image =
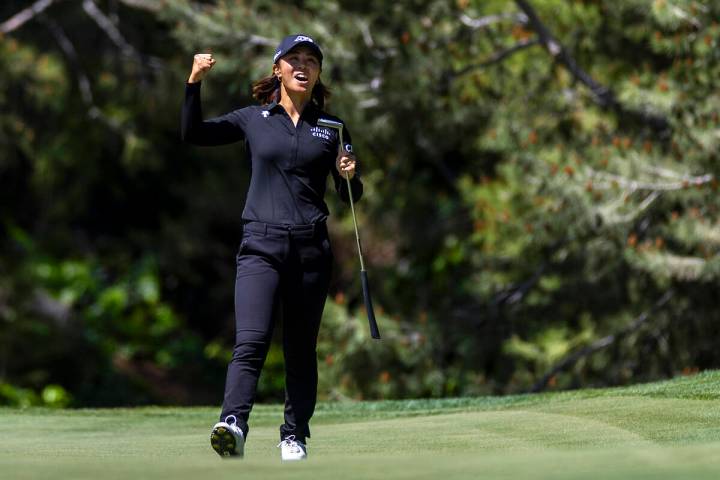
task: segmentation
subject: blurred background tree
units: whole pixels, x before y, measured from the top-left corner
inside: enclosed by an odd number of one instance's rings
[[[249,174],[241,144],[205,150],[180,143],[178,130],[183,88],[195,52],[211,50],[219,61],[203,86],[206,117],[252,103],[249,84],[269,72],[272,52],[282,35],[304,31],[318,38],[326,54],[323,76],[334,92],[329,110],[345,119],[354,135],[367,192],[357,210],[384,340],[369,341],[359,288],[351,220],[345,206],[328,194],[336,266],[319,345],[321,394],[325,398],[382,398],[484,394],[629,383],[720,366],[717,294],[720,236],[717,190],[720,97],[717,92],[720,5],[709,1],[674,0],[388,1],[231,1],[141,0],[9,1],[0,6],[0,244],[0,403],[72,406],[159,403],[219,403],[233,337],[232,288],[241,214]],[[282,399],[282,349],[273,345],[260,384],[261,400]]]

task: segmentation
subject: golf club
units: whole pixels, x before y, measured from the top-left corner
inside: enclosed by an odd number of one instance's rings
[[[371,299],[367,274],[364,264],[354,207],[353,197],[350,180],[347,172],[345,172],[345,176],[347,183],[351,209],[353,220],[359,257],[361,269],[361,280],[365,304],[372,338],[377,339],[381,338],[375,317]],[[342,153],[345,149],[343,138],[343,123],[328,119],[320,118],[317,123],[317,125],[338,130],[339,138],[339,153]]]

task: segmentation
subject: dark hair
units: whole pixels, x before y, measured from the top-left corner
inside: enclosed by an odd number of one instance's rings
[[[281,94],[281,85],[280,81],[274,74],[254,82],[252,86],[253,97],[261,103],[262,106],[273,102],[280,102]],[[330,90],[318,79],[317,83],[315,84],[311,94],[311,102],[315,103],[320,110],[324,109],[325,103],[331,94]]]

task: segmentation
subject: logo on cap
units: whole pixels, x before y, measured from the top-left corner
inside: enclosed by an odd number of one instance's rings
[[[277,62],[279,58],[286,54],[299,44],[308,43],[312,50],[316,53],[318,60],[322,61],[322,53],[319,47],[311,37],[303,34],[293,34],[283,38],[276,51],[273,57],[273,63]]]

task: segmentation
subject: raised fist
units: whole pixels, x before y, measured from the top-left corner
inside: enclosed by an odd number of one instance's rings
[[[201,81],[204,76],[213,66],[216,62],[211,53],[199,53],[194,55],[192,70],[187,83],[195,83]]]

